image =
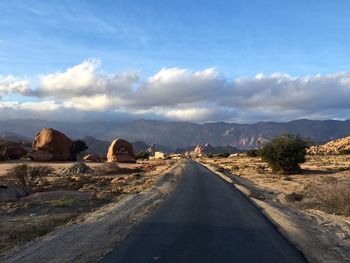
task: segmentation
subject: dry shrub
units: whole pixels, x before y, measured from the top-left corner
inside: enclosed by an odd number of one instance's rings
[[[26,186],[32,187],[38,184],[41,179],[54,172],[54,169],[48,166],[29,166],[26,164],[19,164],[21,165],[16,165],[13,169],[9,171],[9,174],[14,176],[18,179],[20,184],[24,187],[28,187]]]
[[[306,191],[306,195],[310,201],[305,204],[310,208],[316,208],[324,211],[328,213],[332,213],[341,215],[350,216],[350,182],[346,182],[333,182],[327,183],[320,185],[315,185],[307,187]]]
[[[285,195],[285,200],[290,203],[293,202],[298,202],[303,200],[304,196],[302,194],[293,192],[294,193],[288,194]]]

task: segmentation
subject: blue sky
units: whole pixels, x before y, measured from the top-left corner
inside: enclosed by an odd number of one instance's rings
[[[47,118],[54,116],[59,112],[73,110],[80,119],[84,112],[87,116],[98,115],[141,117],[202,121],[224,120],[228,121],[249,122],[264,120],[285,120],[297,118],[324,118],[349,119],[349,110],[350,95],[347,91],[349,85],[350,53],[350,1],[344,0],[289,0],[183,1],[152,0],[147,1],[75,0],[1,0],[0,8],[0,119],[9,116],[15,117],[29,111],[31,116]],[[293,107],[282,99],[294,91],[296,101],[292,101]],[[86,100],[90,107],[76,107],[77,101]],[[187,97],[179,97],[171,92],[175,90],[185,92]],[[141,95],[150,99],[148,103],[142,102]],[[329,105],[324,101],[330,97],[334,99]],[[48,107],[53,116],[45,116]],[[178,101],[169,101],[170,96],[175,97]],[[168,101],[169,105],[163,105],[161,101]],[[301,100],[308,105],[298,105]],[[207,98],[196,93],[208,94]],[[68,96],[59,96],[64,91]],[[315,104],[314,99],[322,100]],[[117,96],[116,91],[123,93]],[[221,93],[226,92],[224,99]]]
[[[292,75],[304,75],[348,70],[350,66],[350,15],[350,2],[338,0],[299,1],[279,0],[254,1],[250,0],[232,1],[168,1],[164,0],[142,1],[89,1],[1,0],[0,5],[0,74],[35,75],[60,70],[79,63],[88,58],[97,58],[103,61],[104,70],[112,72],[128,69],[136,69],[149,76],[163,67],[178,67],[198,70],[209,67],[215,67],[227,77],[235,77],[260,73],[285,72]]]

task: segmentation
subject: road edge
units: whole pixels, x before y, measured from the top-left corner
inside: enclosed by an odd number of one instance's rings
[[[228,176],[221,172],[216,170],[214,167],[199,160],[194,160],[199,164],[215,174],[225,181],[231,184],[247,198],[253,205],[259,209],[272,224],[276,227],[278,231],[304,255],[308,262],[313,263],[323,263],[330,262],[334,263],[339,262],[339,263],[344,262],[338,258],[330,258],[327,252],[315,245],[312,250],[309,245],[316,241],[304,231],[302,226],[297,222],[290,220],[291,217],[287,210],[282,210],[270,203],[252,197],[253,193],[250,189],[238,183]],[[238,177],[233,174],[230,174],[233,178]],[[291,210],[289,213],[293,213]]]

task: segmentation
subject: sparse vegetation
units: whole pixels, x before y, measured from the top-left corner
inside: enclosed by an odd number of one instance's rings
[[[150,153],[145,151],[141,151],[136,154],[136,159],[138,160],[142,159],[141,160],[149,159],[150,154],[148,154]]]
[[[50,174],[54,171],[51,167],[47,166],[29,166],[26,164],[19,164],[21,165],[16,165],[9,173],[14,175],[18,180],[20,184],[24,187],[32,187],[38,184],[39,180],[46,176]]]
[[[293,202],[298,202],[303,200],[304,196],[303,194],[292,192],[294,193],[288,194],[285,195],[285,200],[290,203]]]
[[[263,146],[260,151],[260,155],[264,161],[266,161],[273,171],[285,174],[291,174],[301,172],[300,163],[305,162],[306,150],[310,143],[309,141],[297,135],[296,136],[289,134],[284,134],[274,138],[268,143]]]
[[[308,208],[316,208],[324,211],[328,213],[332,213],[341,215],[350,216],[350,182],[336,182],[332,181],[332,182],[325,183],[320,185],[312,185],[306,188],[305,195],[308,199],[302,204]]]
[[[37,228],[36,231],[36,235],[39,237],[43,236],[47,234],[51,231],[52,231],[52,228],[47,226],[41,226]]]

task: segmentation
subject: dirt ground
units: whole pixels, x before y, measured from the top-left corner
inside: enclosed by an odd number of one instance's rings
[[[265,162],[258,157],[251,158],[243,154],[238,156],[226,158],[201,158],[199,161],[207,165],[211,169],[231,178],[236,187],[246,195],[251,198],[276,225],[282,232],[306,254],[310,262],[348,262],[350,251],[350,216],[349,212],[350,204],[350,155],[307,156],[307,161],[301,165],[303,173],[291,175],[281,175],[272,173]]]
[[[61,226],[68,224],[74,223],[76,219],[86,213],[90,213],[109,203],[115,203],[129,195],[141,192],[154,186],[162,172],[170,167],[175,162],[171,160],[156,160],[144,161],[133,164],[124,164],[110,165],[106,163],[86,163],[92,170],[86,174],[71,175],[63,172],[76,163],[72,162],[42,163],[37,163],[24,160],[25,161],[10,161],[0,163],[0,185],[15,186],[21,187],[19,180],[11,172],[16,165],[22,164],[26,164],[31,167],[44,165],[53,168],[52,172],[40,180],[36,182],[35,186],[26,189],[29,194],[34,194],[38,192],[63,191],[72,191],[90,193],[92,197],[87,200],[81,200],[72,198],[44,201],[33,201],[25,200],[25,198],[14,201],[0,202],[0,256],[14,246],[21,245],[38,237],[43,236]]]

